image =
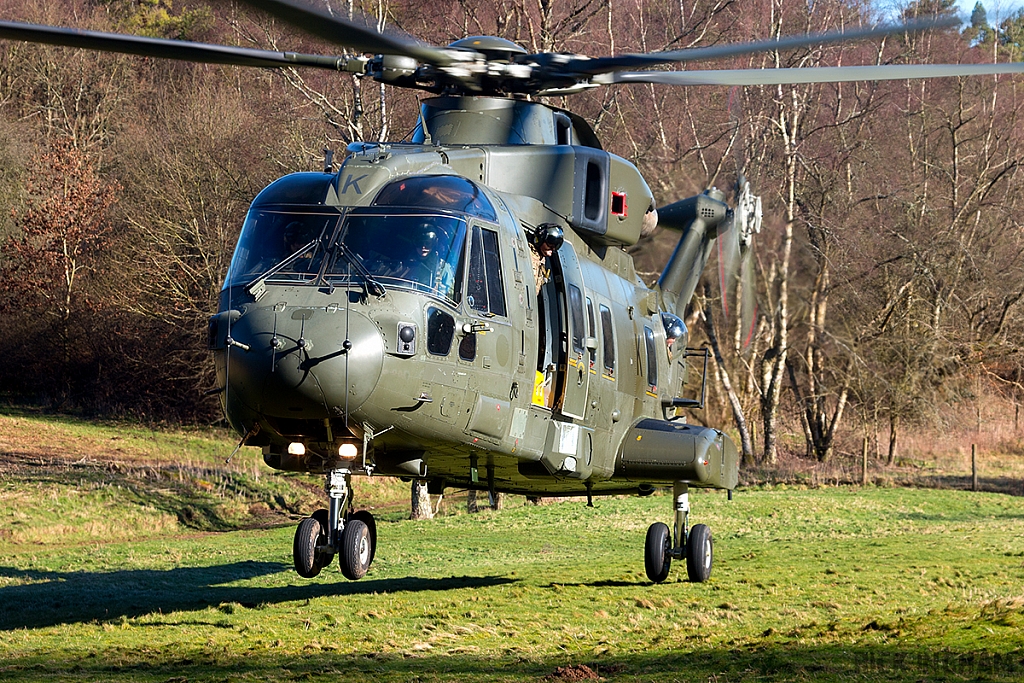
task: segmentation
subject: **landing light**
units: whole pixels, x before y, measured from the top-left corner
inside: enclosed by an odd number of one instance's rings
[[[300,442],[292,442],[287,446],[287,451],[290,455],[294,455],[299,456],[304,455],[306,450],[304,444]]]
[[[346,459],[355,459],[358,455],[358,447],[353,443],[342,443],[339,448],[339,457]]]

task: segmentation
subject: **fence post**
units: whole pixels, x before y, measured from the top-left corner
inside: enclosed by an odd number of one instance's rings
[[[972,491],[977,491],[978,489],[977,455],[977,448],[976,444],[972,444],[971,454],[972,476]]]
[[[868,449],[869,445],[867,436],[864,436],[862,444],[862,485],[867,485],[868,479]]]

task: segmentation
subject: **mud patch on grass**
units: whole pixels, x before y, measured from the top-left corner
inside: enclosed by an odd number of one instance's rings
[[[557,681],[565,681],[570,682],[592,680],[601,680],[599,674],[586,665],[579,664],[577,665],[563,666],[557,667],[553,673],[548,676],[548,680]]]

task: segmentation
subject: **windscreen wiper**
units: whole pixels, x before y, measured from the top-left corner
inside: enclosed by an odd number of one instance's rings
[[[379,298],[386,294],[386,290],[382,284],[369,272],[358,255],[346,249],[344,244],[337,244],[337,253],[351,265],[363,279],[366,284],[367,292]]]
[[[245,289],[249,294],[254,296],[257,300],[261,297],[264,290],[263,285],[268,278],[276,274],[295,261],[299,255],[306,252],[314,247],[320,240],[319,236],[301,247],[293,253],[257,277],[245,286]]]

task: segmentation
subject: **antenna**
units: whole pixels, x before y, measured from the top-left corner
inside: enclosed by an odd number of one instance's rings
[[[419,117],[421,128],[423,132],[424,140],[424,144],[428,145],[433,144],[432,141],[427,124],[424,113],[424,106],[421,104],[419,108]]]

